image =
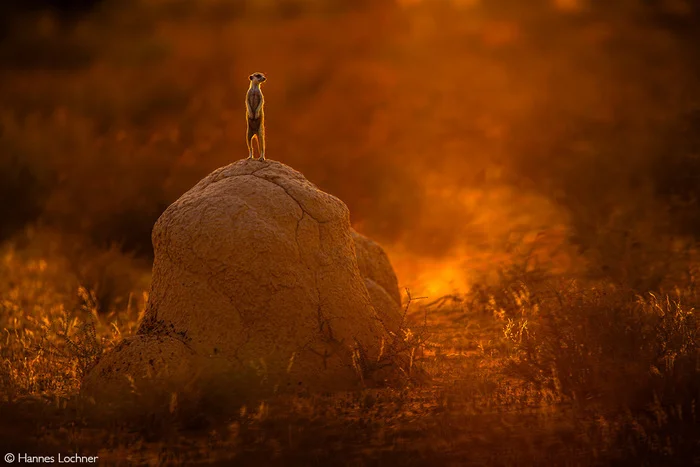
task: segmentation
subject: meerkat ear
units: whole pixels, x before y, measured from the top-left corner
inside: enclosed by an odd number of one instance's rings
[[[251,74],[249,77],[249,81],[250,79],[251,81],[254,79],[254,75]]]

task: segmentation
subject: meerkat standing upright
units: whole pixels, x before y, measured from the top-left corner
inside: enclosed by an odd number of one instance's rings
[[[249,152],[249,159],[253,159],[253,138],[257,137],[259,151],[260,155],[259,160],[265,160],[265,139],[264,116],[264,98],[260,86],[267,79],[263,73],[256,72],[249,76],[250,84],[246,97],[247,131],[247,136],[246,140]]]

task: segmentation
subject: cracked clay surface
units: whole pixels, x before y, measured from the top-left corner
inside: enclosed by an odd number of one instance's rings
[[[348,209],[342,201],[318,189],[298,172],[279,162],[242,160],[212,172],[169,207],[157,221],[152,236],[155,254],[150,300],[138,335],[178,339],[199,359],[223,359],[243,374],[250,368],[262,369],[258,373],[270,385],[304,387],[317,390],[351,389],[357,385],[358,379],[351,362],[353,348],[359,345],[369,358],[375,358],[398,310],[396,278],[383,249],[351,230]],[[375,289],[370,294],[358,264],[360,254],[363,267]],[[112,369],[123,367],[118,356],[110,356]],[[157,340],[149,340],[149,345],[158,345]]]

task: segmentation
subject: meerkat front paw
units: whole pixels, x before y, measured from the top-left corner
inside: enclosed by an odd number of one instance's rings
[[[261,155],[258,160],[261,161],[266,161],[266,159],[264,155]]]

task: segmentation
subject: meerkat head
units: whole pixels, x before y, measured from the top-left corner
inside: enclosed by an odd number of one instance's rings
[[[256,83],[261,83],[267,80],[264,74],[259,72],[257,72],[250,75],[249,78],[250,81]]]

